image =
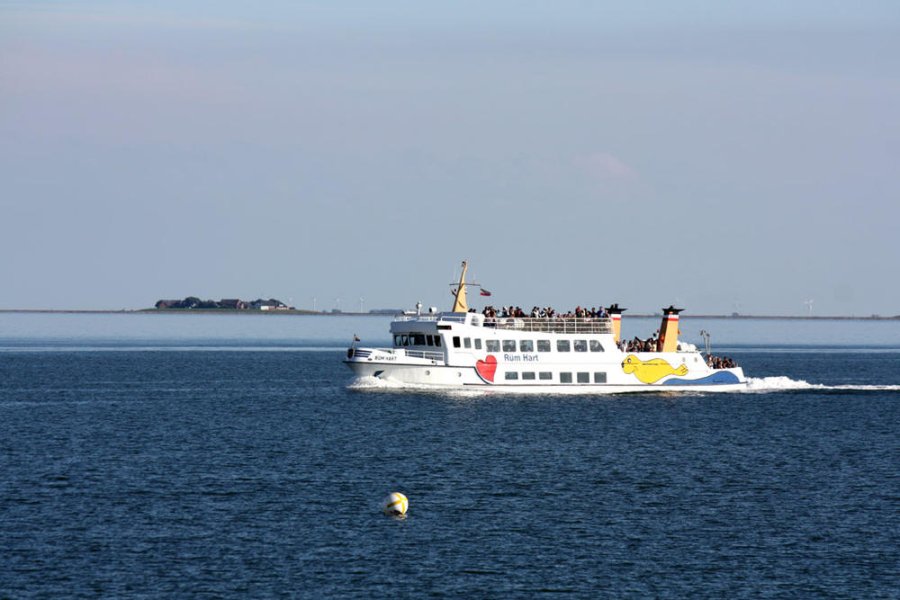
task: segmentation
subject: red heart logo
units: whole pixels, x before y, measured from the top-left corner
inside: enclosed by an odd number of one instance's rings
[[[496,370],[497,370],[497,359],[492,355],[487,355],[485,361],[479,360],[476,363],[476,370],[481,377],[486,381],[493,382]]]

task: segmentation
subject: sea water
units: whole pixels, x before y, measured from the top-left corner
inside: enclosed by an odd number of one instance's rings
[[[711,331],[715,353],[734,357],[752,379],[748,392],[723,394],[580,395],[443,393],[355,382],[341,360],[354,333],[371,345],[388,343],[386,318],[204,315],[0,315],[0,597],[421,597],[807,597],[896,598],[900,592],[900,322],[682,320],[682,336],[699,345],[699,329]],[[405,520],[382,516],[379,501],[392,490],[408,495],[411,507]],[[646,337],[657,327],[656,320],[626,319],[625,335]]]

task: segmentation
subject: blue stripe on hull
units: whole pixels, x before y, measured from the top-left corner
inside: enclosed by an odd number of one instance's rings
[[[729,371],[720,371],[706,377],[698,379],[693,379],[671,378],[663,382],[661,385],[669,386],[692,385],[730,384],[740,382],[737,376],[733,373]]]

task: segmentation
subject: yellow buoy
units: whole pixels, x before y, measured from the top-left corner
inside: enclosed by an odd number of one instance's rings
[[[383,510],[386,515],[397,516],[405,515],[407,511],[409,503],[407,497],[403,494],[398,492],[394,492],[385,498],[383,505]]]

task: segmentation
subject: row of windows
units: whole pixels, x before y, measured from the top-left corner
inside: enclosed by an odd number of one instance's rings
[[[540,353],[551,352],[552,346],[550,340],[520,340],[517,345],[516,340],[484,340],[484,348],[489,352],[515,352],[532,353],[536,351]],[[417,346],[441,347],[441,339],[439,335],[416,333],[400,334],[394,336],[394,347]],[[585,340],[556,340],[556,352],[605,352],[602,344],[596,340]],[[452,339],[454,348],[461,348],[482,350],[483,339],[455,336]]]
[[[426,346],[441,347],[441,339],[439,335],[424,334],[417,333],[394,335],[394,347],[413,346]]]
[[[505,374],[505,380],[519,380],[521,374],[521,380],[535,380],[535,372],[525,371],[527,372],[507,371]],[[579,372],[575,374],[577,383],[591,383],[591,372]],[[606,383],[607,379],[606,372],[593,372],[593,383]],[[573,376],[572,372],[560,372],[559,377],[560,383],[573,383]],[[539,380],[552,380],[554,375],[550,372],[537,372]]]
[[[556,352],[568,352],[572,351],[579,352],[603,352],[604,348],[600,342],[596,340],[556,340]],[[533,353],[536,347],[537,352],[551,352],[551,340],[535,340],[519,340],[518,345],[518,352]],[[501,352],[517,352],[517,344],[515,340],[486,340],[485,343],[487,352]],[[462,339],[458,336],[453,336],[453,348],[472,348],[472,340],[467,337]],[[475,338],[474,343],[475,349],[482,349],[482,340]]]

